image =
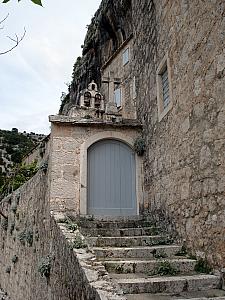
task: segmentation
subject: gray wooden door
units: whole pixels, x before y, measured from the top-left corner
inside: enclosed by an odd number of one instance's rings
[[[132,215],[136,215],[137,211],[136,206],[136,183],[135,176],[136,172],[135,163],[135,154],[129,146],[117,140],[109,140],[102,140],[92,145],[88,150],[88,193],[87,210],[88,214],[93,215],[123,216]]]

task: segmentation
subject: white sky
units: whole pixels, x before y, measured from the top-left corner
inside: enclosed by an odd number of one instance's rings
[[[0,55],[0,129],[6,129],[11,130],[12,127],[16,127],[21,131],[33,131],[37,133],[49,133],[50,129],[50,125],[48,121],[48,115],[58,113],[60,105],[60,98],[62,91],[67,92],[67,87],[65,83],[71,82],[71,78],[73,65],[77,57],[81,55],[81,46],[83,43],[86,32],[86,25],[89,24],[92,17],[100,4],[101,0],[84,0],[80,1],[72,0],[43,0],[43,8],[33,4],[30,0],[22,0],[19,4],[17,0],[12,0],[6,4],[0,3],[0,20],[3,19],[9,12],[9,16],[5,23],[4,30],[0,30],[0,52],[9,48],[12,44],[6,36],[13,37],[14,34],[22,35],[24,26],[27,32],[25,38],[17,48],[8,54],[4,55]]]

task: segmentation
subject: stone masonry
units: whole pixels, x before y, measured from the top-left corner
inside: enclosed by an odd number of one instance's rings
[[[224,50],[225,14],[225,1],[146,1],[142,2],[135,0],[132,3],[133,14],[135,73],[137,85],[137,99],[138,115],[144,126],[144,134],[147,146],[145,158],[145,187],[146,191],[145,202],[146,213],[152,213],[161,225],[172,227],[194,252],[198,256],[206,257],[213,265],[219,268],[224,267],[225,257],[225,158],[224,154],[225,146],[225,54]],[[156,70],[167,52],[170,61],[172,93],[172,108],[166,116],[159,122],[158,116],[156,78]]]
[[[39,171],[33,178],[12,194],[3,200],[2,209],[5,217],[1,216],[0,245],[1,252],[0,259],[0,278],[1,288],[14,300],[50,300],[70,300],[74,299],[81,300],[125,300],[119,293],[119,288],[117,293],[117,287],[111,283],[103,266],[95,263],[95,258],[93,254],[84,249],[74,249],[70,246],[75,238],[75,234],[68,229],[65,224],[59,225],[60,220],[65,219],[64,215],[52,212],[50,216],[49,187],[49,180],[48,175],[43,171]],[[9,300],[0,293],[0,299],[5,300]]]
[[[51,164],[50,173],[51,182],[50,191],[50,195],[51,209],[58,211],[70,211],[78,215],[81,213],[80,208],[82,204],[81,197],[82,189],[87,187],[84,187],[81,182],[81,169],[82,145],[96,135],[99,139],[107,137],[112,138],[116,133],[125,137],[129,137],[133,143],[138,136],[140,136],[140,123],[136,122],[125,122],[117,124],[113,124],[112,122],[98,121],[83,119],[79,121],[75,118],[63,116],[51,116],[50,121],[52,122],[51,145],[50,166]]]

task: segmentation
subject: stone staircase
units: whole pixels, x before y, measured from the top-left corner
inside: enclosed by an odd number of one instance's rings
[[[193,299],[197,300],[210,299],[225,300],[225,291],[220,290],[220,277],[210,274],[196,273],[195,268],[197,261],[188,257],[184,252],[182,246],[174,243],[167,234],[161,233],[159,228],[153,226],[151,222],[137,218],[131,218],[115,220],[108,220],[106,219],[87,221],[87,220],[80,224],[82,233],[86,238],[90,247],[93,249],[97,258],[105,267],[113,281],[122,289],[128,300],[156,300],[179,299]]]

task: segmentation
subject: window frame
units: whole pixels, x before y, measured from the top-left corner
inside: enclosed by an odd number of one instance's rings
[[[172,94],[171,75],[171,71],[169,58],[167,53],[162,60],[159,65],[157,69],[156,75],[157,89],[157,99],[158,111],[158,115],[159,123],[171,109],[173,104],[172,99]],[[169,94],[169,101],[168,105],[165,106],[164,90],[163,83],[162,75],[164,74],[167,69],[168,84]]]

